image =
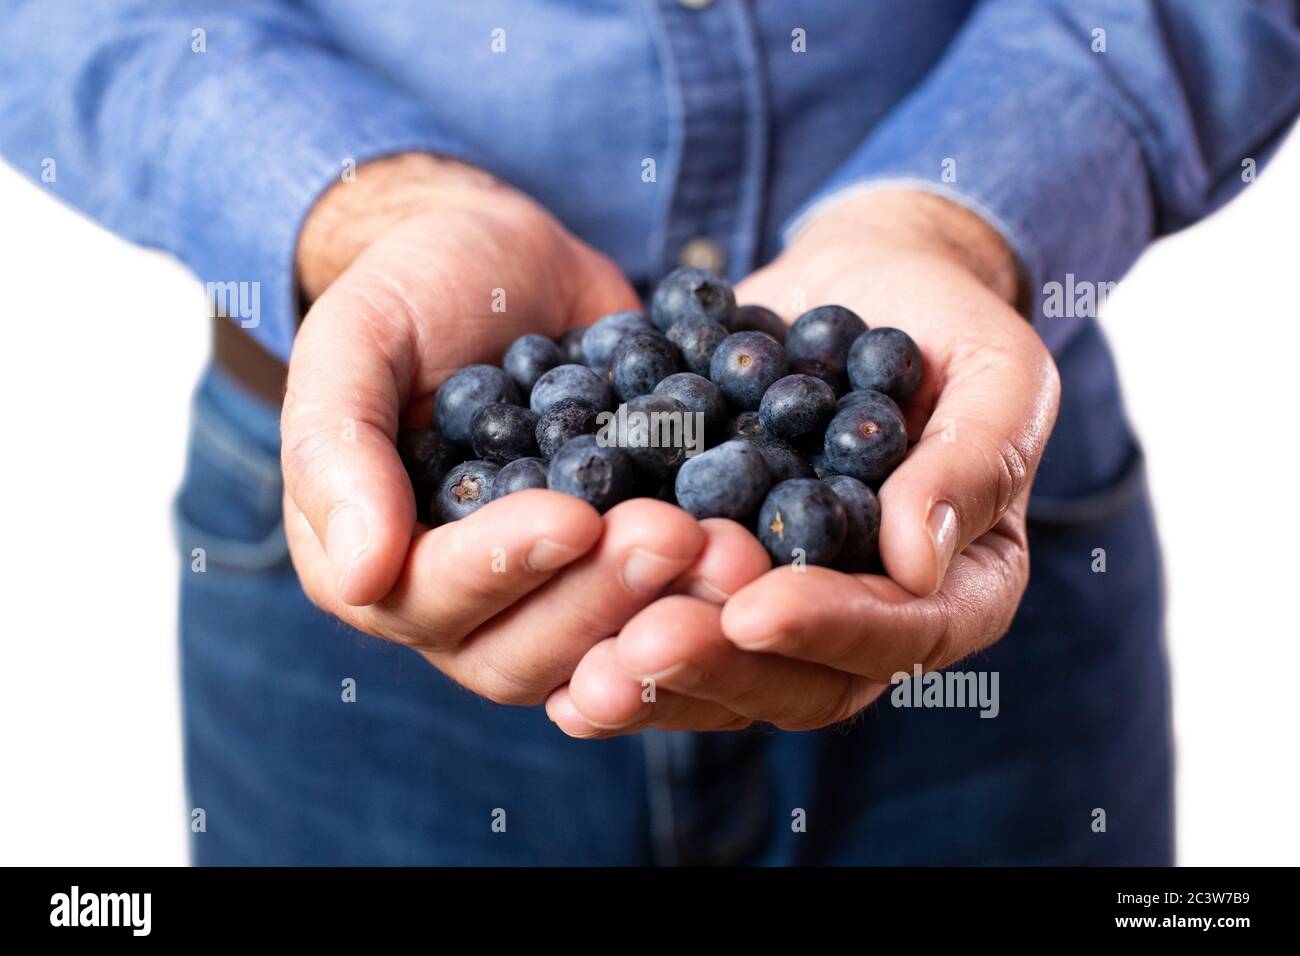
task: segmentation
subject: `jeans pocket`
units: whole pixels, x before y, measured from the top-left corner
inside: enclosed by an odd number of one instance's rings
[[[205,565],[249,572],[271,569],[288,563],[288,549],[283,530],[282,497],[283,485],[277,453],[248,434],[242,416],[274,416],[272,411],[262,407],[209,370],[196,393],[192,407],[191,432],[183,481],[174,503],[174,520],[178,544],[185,559]],[[244,403],[246,415],[231,414],[232,403]]]
[[[1101,486],[1078,496],[1059,497],[1031,495],[1027,510],[1027,521],[1030,526],[1071,526],[1106,520],[1123,511],[1144,495],[1146,490],[1145,458],[1140,445],[1132,441],[1125,464],[1114,477]]]

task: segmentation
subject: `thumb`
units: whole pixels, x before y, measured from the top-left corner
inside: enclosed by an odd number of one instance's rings
[[[377,602],[393,587],[403,566],[416,518],[409,483],[394,444],[403,398],[394,365],[406,341],[386,319],[383,290],[352,290],[345,278],[329,288],[308,313],[294,345],[281,421],[283,470],[286,493],[302,511],[328,557],[335,581],[326,583],[346,605],[363,605]]]
[[[952,558],[997,524],[1031,483],[1058,409],[1059,384],[1054,364],[1035,336],[1011,347],[981,350],[977,359],[958,360],[945,371],[941,394],[919,442],[881,488],[880,556],[891,578],[917,595],[929,595],[940,587]]]

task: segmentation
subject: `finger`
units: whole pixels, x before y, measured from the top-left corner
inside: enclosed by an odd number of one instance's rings
[[[463,519],[418,534],[393,590],[381,601],[366,607],[350,607],[332,601],[329,594],[308,596],[358,629],[424,651],[449,650],[479,625],[537,588],[596,544],[604,530],[600,517],[589,505],[572,496],[541,490],[529,490],[492,502]],[[308,530],[293,531],[304,524],[301,513],[295,511],[297,520],[286,520],[287,532],[304,540],[296,542],[295,561],[305,582],[319,580],[329,561]]]
[[[803,661],[741,650],[724,637],[721,628],[722,608],[686,596],[661,598],[632,619],[620,633],[615,649],[615,664],[626,674],[659,689],[713,702],[738,715],[767,722],[787,731],[821,728],[848,719],[865,707],[885,686],[847,672]],[[591,694],[586,685],[598,676],[580,666],[569,684],[582,712],[587,713],[579,694]],[[608,675],[598,675],[610,683]]]
[[[886,683],[898,672],[909,673],[918,663],[925,670],[943,667],[993,643],[1007,631],[1028,580],[1028,557],[1023,528],[1015,511],[954,559],[941,591],[919,598],[884,576],[848,575],[813,566],[800,573],[791,568],[779,568],[738,592],[722,610],[722,630],[727,639],[741,649],[814,662]]]
[[[698,522],[705,536],[703,548],[693,564],[668,587],[668,592],[687,594],[720,605],[733,593],[772,568],[770,557],[759,541],[743,526],[733,520],[714,518]]]
[[[668,730],[737,730],[751,722],[715,704],[658,690],[635,679],[620,670],[614,658],[614,638],[594,645],[579,664],[570,683],[555,690],[546,700],[546,713],[567,735],[584,738],[607,737],[632,733],[650,727]]]
[[[1059,385],[1053,360],[1027,325],[1023,330],[1001,334],[996,340],[968,341],[943,358],[939,397],[920,440],[881,488],[880,554],[889,576],[915,594],[932,594],[938,589],[954,556],[1000,521],[1011,505],[1031,483],[1056,415]]]
[[[533,594],[530,600],[515,604],[488,621],[438,666],[499,702],[532,705],[542,703],[551,691],[567,680],[580,659],[594,644],[616,632],[696,560],[706,538],[698,523],[686,513],[666,503],[648,499],[637,499],[619,504],[604,515],[604,531],[598,545]]]
[[[408,480],[393,443],[410,370],[389,358],[400,352],[401,331],[385,318],[375,302],[338,287],[326,291],[307,317],[295,343],[281,418],[282,463],[286,492],[301,511],[328,558],[328,590],[349,606],[373,603],[388,592],[402,568],[415,519],[415,507]]]

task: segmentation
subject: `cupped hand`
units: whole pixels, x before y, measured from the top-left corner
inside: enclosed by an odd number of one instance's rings
[[[294,343],[282,420],[285,525],[292,558],[305,591],[316,604],[365,632],[410,646],[462,685],[500,703],[537,704],[566,680],[587,649],[618,630],[665,589],[726,594],[740,586],[710,533],[682,511],[657,501],[630,501],[602,516],[577,498],[541,490],[518,493],[490,503],[463,520],[432,529],[417,524],[412,490],[393,444],[400,423],[428,417],[432,394],[447,375],[467,363],[496,361],[514,337],[533,331],[553,336],[612,311],[639,306],[635,294],[611,262],[580,242],[532,200],[477,171],[421,156],[403,156],[361,168],[356,183],[339,183],[322,199],[304,228],[299,249],[300,284],[313,303]]]
[[[778,259],[737,287],[737,301],[764,304],[791,318],[811,306],[834,303],[851,307],[871,325],[905,329],[921,346],[927,370],[917,393],[905,408],[913,448],[881,488],[880,552],[886,575],[849,575],[818,567],[782,567],[757,576],[720,606],[687,596],[666,597],[643,610],[615,638],[594,646],[568,683],[548,699],[548,713],[571,736],[607,736],[646,728],[729,729],[760,720],[787,729],[811,729],[849,719],[881,694],[896,674],[945,667],[997,641],[1009,627],[1029,578],[1024,509],[1035,471],[1055,418],[1060,388],[1054,363],[1029,323],[1011,307],[1018,285],[1013,259],[998,236],[972,213],[924,193],[886,192],[850,197],[813,219]]]

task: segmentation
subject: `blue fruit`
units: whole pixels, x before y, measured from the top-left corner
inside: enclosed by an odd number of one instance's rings
[[[471,440],[474,453],[478,458],[500,465],[522,458],[536,456],[538,452],[535,435],[539,415],[521,406],[498,403],[484,406],[474,416],[471,426]]]
[[[467,446],[471,440],[470,428],[474,414],[483,406],[494,403],[518,404],[520,398],[518,389],[502,369],[488,365],[479,364],[465,367],[450,375],[437,390],[434,407],[434,421],[439,431],[449,440]]]
[[[681,402],[691,414],[703,414],[705,441],[708,445],[714,444],[725,434],[727,423],[727,411],[725,402],[718,387],[706,378],[690,372],[682,372],[668,376],[655,387],[654,394],[667,396]]]
[[[698,519],[720,517],[742,520],[758,509],[771,483],[764,458],[753,443],[741,441],[729,441],[687,460],[676,473],[675,492],[679,506]]]
[[[433,498],[430,510],[435,523],[446,523],[465,517],[484,505],[491,499],[494,480],[499,471],[499,467],[489,462],[474,460],[455,465],[445,476]]]
[[[593,403],[580,399],[562,399],[552,405],[538,420],[535,431],[535,439],[542,457],[549,459],[570,439],[583,434],[593,434],[597,431],[599,410]]]
[[[515,459],[502,467],[495,477],[492,484],[492,501],[515,492],[532,489],[545,489],[547,485],[547,464],[542,459],[533,457]]]
[[[735,309],[735,299],[731,287],[719,276],[706,270],[694,268],[679,268],[670,273],[658,284],[652,300],[651,318],[655,326],[665,332],[678,321],[693,318],[711,319],[729,328],[732,314]]]
[[[887,410],[869,403],[858,402],[837,413],[826,429],[824,443],[826,462],[837,474],[849,475],[869,484],[879,484],[902,461],[907,449],[907,435],[903,420]]]
[[[538,378],[547,371],[564,362],[564,356],[559,346],[543,335],[529,334],[517,338],[506,351],[503,361],[503,369],[524,396],[528,395]]]
[[[761,423],[767,433],[778,438],[791,438],[823,430],[835,413],[836,401],[834,391],[823,381],[804,374],[792,374],[779,379],[768,388],[762,397],[759,410]]]
[[[623,401],[651,393],[660,381],[679,371],[679,359],[676,348],[664,335],[653,331],[639,331],[625,334],[612,354],[609,374],[615,394]]]
[[[879,502],[872,490],[855,478],[844,475],[833,475],[823,479],[840,500],[845,509],[847,521],[847,532],[843,544],[835,561],[835,568],[852,573],[871,573],[879,570],[879,555],[878,542],[881,513]]]
[[[808,375],[824,382],[830,387],[838,398],[845,390],[843,380],[830,369],[820,362],[808,358],[790,362],[790,373]]]
[[[809,461],[792,446],[782,440],[756,440],[753,443],[763,457],[773,484],[798,478],[815,478],[815,473]]]
[[[729,334],[726,328],[716,321],[700,318],[679,320],[668,330],[667,337],[679,350],[683,363],[688,370],[702,376],[708,376],[712,356],[717,347]]]
[[[631,459],[623,449],[600,445],[594,435],[581,435],[570,440],[551,458],[547,475],[547,484],[550,489],[567,493],[588,502],[599,511],[603,512],[632,496],[635,490],[635,475]]]
[[[732,331],[755,331],[767,333],[779,342],[784,343],[789,328],[781,317],[771,310],[759,305],[745,305],[737,308],[733,314],[731,327]]]
[[[895,328],[875,328],[863,333],[854,342],[848,353],[847,374],[854,390],[873,390],[885,393],[898,402],[904,402],[914,393],[920,382],[923,372],[923,360],[919,347],[907,333]]]
[[[564,364],[583,364],[584,360],[581,344],[588,327],[581,326],[568,329],[556,340],[557,344],[563,356]]]
[[[773,487],[762,504],[758,520],[758,536],[776,565],[785,565],[800,561],[809,565],[830,566],[839,554],[847,533],[847,517],[844,505],[828,485],[816,479],[798,479],[783,482]]]
[[[787,374],[788,360],[784,348],[770,336],[760,332],[739,332],[729,336],[718,346],[713,355],[710,368],[710,376],[726,398],[741,409],[754,410],[759,408],[763,394],[773,383]]]
[[[592,368],[607,368],[610,363],[613,353],[622,337],[631,331],[650,330],[652,327],[643,314],[633,311],[621,311],[604,316],[586,330],[581,343],[582,362]]]
[[[422,521],[429,521],[429,505],[434,493],[445,474],[457,461],[460,454],[452,443],[446,440],[434,428],[407,428],[399,431],[396,440],[396,448],[411,482],[417,507],[417,517]]]
[[[543,374],[535,384],[530,397],[530,408],[541,416],[556,403],[567,398],[579,399],[590,403],[600,409],[608,408],[610,404],[610,393],[607,381],[583,365],[565,364],[556,367]]]
[[[686,432],[696,424],[687,409],[680,401],[664,395],[648,394],[632,398],[616,411],[607,428],[601,430],[596,436],[604,443],[613,443],[627,452],[637,471],[640,485],[657,490],[685,459],[689,442],[697,440],[702,444],[704,436]]]
[[[727,432],[728,438],[749,441],[768,441],[773,440],[773,436],[769,435],[763,427],[759,412],[755,411],[745,411],[732,418],[728,424]]]
[[[866,323],[854,312],[841,306],[829,305],[812,309],[799,317],[790,328],[784,343],[791,361],[812,360],[818,362],[838,376],[842,376],[845,372],[848,352],[853,343],[867,328]]]
[[[837,413],[847,408],[859,406],[868,407],[876,410],[883,414],[887,412],[893,414],[901,420],[906,421],[904,414],[896,402],[891,398],[882,392],[867,390],[849,392],[837,400],[836,409]]]
[[[837,474],[829,464],[823,449],[815,452],[810,456],[809,461],[815,476],[821,479],[826,479]]]

